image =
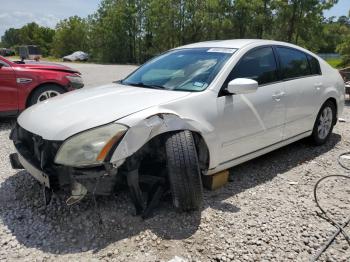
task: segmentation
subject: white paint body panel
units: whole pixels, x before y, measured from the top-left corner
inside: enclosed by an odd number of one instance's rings
[[[271,85],[261,86],[255,93],[229,96],[222,96],[217,99],[218,114],[220,117],[220,122],[216,129],[221,145],[220,162],[225,162],[267,146],[281,141],[283,136],[283,131],[285,116],[285,105],[282,99],[273,99],[273,94],[282,92],[285,89],[282,83],[276,83]]]
[[[187,96],[190,92],[170,92],[163,90],[156,90],[113,84],[104,86],[78,90],[61,95],[37,104],[24,111],[18,118],[18,123],[29,131],[39,135],[48,140],[64,140],[75,134],[94,127],[106,124],[141,110],[144,110],[155,105],[164,103]]]
[[[113,155],[111,161],[116,166],[120,166],[124,160],[135,152],[153,137],[168,131],[188,129],[198,133],[202,136],[209,150],[209,174],[228,168],[310,135],[318,112],[323,103],[329,98],[334,98],[337,103],[338,117],[343,111],[345,86],[338,72],[332,68],[324,61],[305,49],[289,44],[280,42],[263,40],[229,40],[227,41],[212,41],[188,45],[180,48],[212,47],[225,48],[237,48],[236,53],[230,58],[205,91],[194,93],[186,92],[157,90],[144,88],[121,86],[114,84],[97,88],[78,90],[41,103],[28,109],[21,114],[18,121],[22,127],[49,140],[64,140],[73,135],[88,129],[115,121],[129,127],[128,131],[120,142]],[[277,45],[288,46],[310,54],[318,59],[322,70],[322,76],[313,76],[259,86],[256,92],[247,94],[219,96],[219,92],[225,80],[231,71],[244,54],[253,48],[266,45]]]

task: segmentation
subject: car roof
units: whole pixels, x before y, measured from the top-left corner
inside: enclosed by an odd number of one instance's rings
[[[291,44],[283,42],[270,40],[258,39],[233,39],[231,40],[219,40],[209,41],[194,43],[178,47],[175,49],[188,48],[232,48],[239,49],[243,47],[251,44],[268,45],[270,44],[281,45],[291,46]]]

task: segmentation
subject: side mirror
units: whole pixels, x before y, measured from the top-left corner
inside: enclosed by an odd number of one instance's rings
[[[254,80],[246,78],[236,78],[228,83],[228,85],[226,91],[231,94],[244,94],[251,93],[255,92],[258,88],[258,82]]]

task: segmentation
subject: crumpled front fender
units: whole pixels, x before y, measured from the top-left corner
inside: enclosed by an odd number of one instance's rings
[[[114,164],[114,167],[118,167],[122,165],[127,157],[132,155],[150,140],[154,137],[161,134],[172,131],[183,130],[189,130],[201,133],[191,123],[191,121],[183,119],[177,115],[169,113],[158,113],[138,122],[138,123],[131,127],[129,129],[116,149],[113,154],[111,158],[110,162]]]

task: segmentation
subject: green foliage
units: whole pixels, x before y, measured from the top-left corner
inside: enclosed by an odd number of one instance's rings
[[[333,58],[331,59],[326,59],[326,60],[332,67],[337,68],[341,67],[342,63],[342,60],[339,58]]]
[[[19,29],[9,28],[11,29],[6,30],[4,34],[1,39],[2,44],[6,47],[16,47],[20,45],[38,45],[41,50],[43,55],[45,56],[49,55],[50,50],[53,37],[55,33],[55,30],[45,27],[40,26],[33,22],[26,25]]]
[[[61,21],[57,24],[55,33],[50,29],[40,27],[33,23],[27,25],[20,29],[8,29],[2,39],[3,44],[9,47],[21,44],[38,44],[53,56],[60,57],[79,50],[88,52],[92,59],[100,62],[121,63],[141,63],[156,55],[174,47],[200,41],[240,38],[260,38],[280,40],[297,44],[316,52],[341,52],[345,59],[350,56],[348,46],[350,30],[349,16],[340,17],[336,22],[333,18],[326,20],[323,15],[324,10],[331,8],[339,0],[171,0],[102,0],[97,11],[86,19],[75,16]]]
[[[341,67],[350,66],[350,21],[349,17],[344,16],[340,16],[342,17],[339,17],[336,23],[330,22],[328,26],[329,27],[334,31],[329,34],[328,40],[328,43],[332,43],[330,49],[333,48],[342,56],[340,63],[338,63],[337,67]]]
[[[348,34],[344,39],[337,47],[337,51],[341,54],[342,58],[341,66],[350,66],[350,34]]]
[[[318,32],[322,32],[323,22],[324,18],[323,15],[323,11],[329,8],[333,5],[332,1],[306,0],[292,0],[288,1],[280,0],[274,0],[275,12],[273,24],[275,25],[275,30],[273,30],[272,38],[297,44],[313,51],[318,51],[322,42],[322,35]]]
[[[323,37],[320,48],[319,52],[322,53],[331,53],[336,51],[337,45],[339,45],[350,32],[350,28],[349,25],[345,25],[338,22],[333,22],[332,18],[331,20],[325,22],[323,26],[322,37]]]
[[[65,19],[59,22],[56,27],[56,33],[53,39],[52,48],[52,54],[58,57],[61,57],[72,53],[75,51],[88,51],[88,25],[85,20],[77,16],[74,16],[67,19]]]
[[[316,51],[330,43],[324,42],[322,34],[317,32],[322,32],[324,23],[323,11],[338,1],[310,0],[234,0],[194,0],[190,1],[182,0],[175,1],[171,0],[103,0],[98,11],[89,19],[90,29],[90,38],[91,42],[90,49],[95,59],[106,62],[133,63],[140,63],[157,54],[177,46],[194,42],[218,39],[243,38],[260,38],[275,39],[295,43]]]
[[[137,20],[137,15],[135,1],[122,0],[118,1],[110,0],[102,1],[99,10],[94,15],[89,17],[90,31],[90,44],[92,57],[93,57],[97,60],[105,62],[113,62],[128,63],[135,62],[136,43],[137,35],[139,34],[138,29],[136,26]]]
[[[7,29],[1,39],[2,42],[5,47],[13,47],[13,46],[21,44],[20,29],[9,28],[8,31]]]

